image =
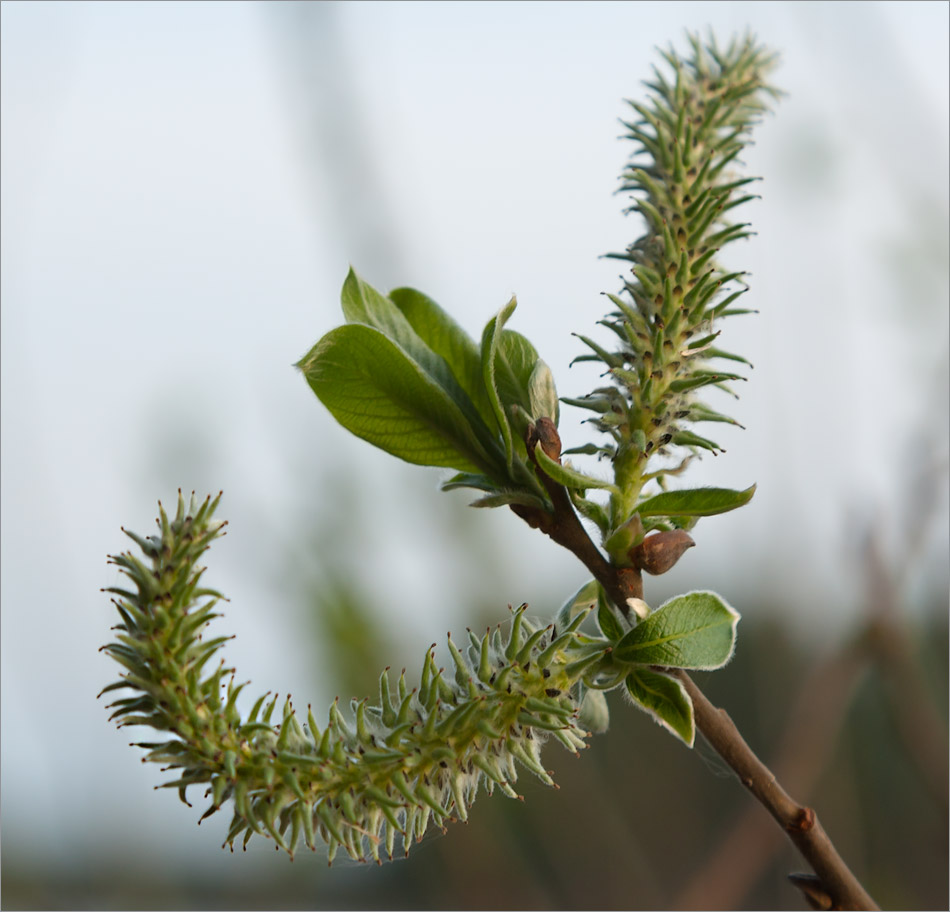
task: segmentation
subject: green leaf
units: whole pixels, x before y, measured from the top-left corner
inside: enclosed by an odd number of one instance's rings
[[[693,707],[691,700],[680,682],[671,676],[645,668],[637,668],[627,676],[625,683],[628,692],[637,706],[651,715],[655,721],[685,742],[687,746],[692,747],[695,739],[695,727]]]
[[[552,372],[547,364],[539,358],[536,363],[529,377],[528,388],[530,411],[531,416],[536,420],[542,417],[550,418],[556,426],[559,419],[559,402]]]
[[[742,506],[750,501],[756,489],[756,484],[742,491],[719,488],[703,488],[664,492],[649,498],[636,506],[641,516],[708,516],[727,512]]]
[[[526,444],[527,434],[534,422],[532,416],[522,407],[515,402],[506,409],[517,453],[520,459],[524,461],[527,455]]]
[[[569,495],[574,506],[583,516],[596,524],[603,535],[610,528],[610,519],[605,509],[599,504],[594,501],[584,498],[577,492],[569,489]]]
[[[483,381],[479,348],[475,341],[435,302],[423,293],[411,288],[397,288],[390,292],[389,297],[422,341],[434,352],[446,361],[458,382],[467,394],[488,426],[495,427],[494,412]]]
[[[586,689],[580,704],[578,722],[580,726],[593,734],[602,734],[609,729],[609,709],[605,694],[602,690]]]
[[[696,591],[671,599],[647,617],[623,637],[614,649],[613,658],[623,663],[711,670],[722,667],[732,657],[739,614],[714,592]]]
[[[555,625],[559,632],[564,629],[578,613],[594,606],[598,600],[601,585],[595,580],[591,580],[586,583],[562,605],[555,617]]]
[[[530,391],[532,375],[541,360],[533,344],[522,334],[510,329],[502,329],[496,359],[496,381],[503,403],[507,406],[517,404],[530,414],[532,407]],[[555,421],[556,414],[551,414],[546,416]]]
[[[341,424],[357,436],[398,457],[415,464],[454,468],[461,471],[506,477],[500,453],[490,451],[479,437],[466,412],[440,382],[380,330],[361,324],[348,324],[328,332],[298,364],[312,390]]]
[[[619,641],[624,635],[624,628],[617,617],[609,605],[605,594],[601,588],[598,594],[597,623],[603,635],[613,642]]]
[[[503,326],[516,307],[516,298],[513,296],[505,307],[489,321],[483,332],[481,343],[481,366],[483,382],[504,443],[508,472],[512,474],[514,455],[514,449],[511,429],[505,409],[505,401],[499,391],[499,379],[504,383],[505,377],[498,378],[498,354]]]
[[[636,544],[644,537],[643,525],[639,518],[639,514],[635,513],[632,517],[619,527],[613,530],[604,542],[604,547],[609,554],[613,555],[619,560]]]
[[[479,508],[488,508],[505,506],[514,504],[544,509],[548,506],[542,498],[522,490],[509,489],[486,495],[471,502],[468,506]]]
[[[526,453],[521,425],[526,424],[518,416],[532,420],[545,416],[557,423],[559,416],[559,406],[553,378],[549,368],[540,358],[533,344],[521,334],[503,327],[516,307],[516,300],[513,296],[508,304],[486,325],[481,342],[481,358],[484,385],[506,445],[506,452],[524,457]],[[511,450],[507,450],[510,435]]]
[[[459,473],[441,484],[441,490],[445,492],[452,490],[463,488],[472,488],[488,492],[497,492],[499,489],[499,485],[486,475],[469,473]]]
[[[341,307],[347,323],[365,325],[377,329],[398,346],[446,389],[454,388],[455,398],[461,398],[461,388],[446,359],[432,349],[416,331],[412,324],[394,303],[360,278],[351,267],[341,291]]]
[[[495,450],[495,420],[480,377],[479,355],[475,343],[433,301],[410,289],[399,289],[400,306],[365,282],[351,268],[341,290],[341,306],[347,322],[375,328],[395,344],[438,385],[445,391],[465,417],[483,449],[490,453]]]
[[[539,465],[547,475],[559,484],[570,489],[584,490],[592,488],[600,488],[616,492],[616,487],[610,482],[596,479],[579,472],[568,466],[563,465],[553,460],[545,454],[539,443],[535,447],[535,455]]]

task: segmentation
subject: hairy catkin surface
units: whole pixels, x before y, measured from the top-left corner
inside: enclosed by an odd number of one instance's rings
[[[179,492],[176,515],[170,519],[161,505],[157,533],[146,538],[127,531],[142,551],[142,559],[129,552],[110,557],[135,588],[108,588],[120,617],[116,641],[102,648],[125,669],[102,693],[128,689],[132,694],[109,704],[117,724],[149,726],[166,740],[139,742],[147,758],[177,775],[161,787],[177,788],[184,802],[189,785],[204,786],[210,802],[202,820],[231,801],[234,813],[225,844],[264,834],[292,855],[301,841],[314,850],[319,839],[327,843],[330,862],[341,848],[353,859],[382,861],[421,838],[430,824],[442,827],[451,820],[464,819],[481,786],[513,796],[519,765],[553,785],[539,758],[542,744],[550,736],[574,752],[586,745],[572,691],[585,673],[603,659],[609,642],[577,632],[586,612],[577,613],[563,630],[536,626],[525,617],[525,605],[515,611],[507,634],[499,626],[480,637],[470,633],[463,650],[448,638],[454,669],[436,668],[433,648],[427,650],[418,687],[409,688],[404,672],[392,686],[387,669],[380,677],[379,702],[353,701],[348,715],[335,700],[322,730],[308,707],[302,721],[288,696],[279,707],[278,697],[260,696],[245,720],[236,705],[244,685],[235,683],[232,668],[210,662],[229,636],[204,637],[222,595],[201,585],[203,570],[196,564],[225,524],[212,518],[221,497],[187,504]]]

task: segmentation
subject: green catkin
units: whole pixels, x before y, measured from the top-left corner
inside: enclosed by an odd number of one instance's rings
[[[233,816],[224,843],[229,847],[258,833],[292,855],[300,842],[314,850],[318,838],[327,843],[330,862],[340,849],[354,859],[379,861],[392,857],[397,835],[406,853],[432,821],[440,828],[453,819],[465,820],[481,785],[515,797],[516,763],[553,785],[538,755],[545,735],[552,734],[573,752],[584,745],[588,733],[579,727],[575,687],[606,653],[610,641],[577,633],[583,614],[552,642],[548,642],[549,627],[534,626],[525,615],[525,604],[515,611],[507,640],[497,627],[471,639],[464,653],[449,639],[454,675],[435,668],[432,648],[425,653],[422,688],[410,690],[403,673],[393,694],[387,670],[380,676],[379,705],[354,700],[354,720],[348,720],[335,699],[322,732],[309,706],[304,727],[286,695],[277,721],[271,724],[281,698],[269,692],[256,700],[246,721],[241,719],[236,700],[246,684],[234,685],[234,670],[220,663],[212,672],[203,671],[229,637],[200,638],[221,595],[199,585],[203,570],[196,563],[226,524],[212,519],[221,497],[186,503],[180,493],[174,519],[160,505],[159,534],[146,538],[128,534],[145,556],[144,562],[128,552],[109,558],[134,584],[134,589],[109,588],[120,618],[117,641],[102,648],[127,671],[101,693],[128,688],[134,695],[115,699],[108,707],[118,725],[151,725],[168,738],[161,742],[141,742],[146,760],[161,763],[176,776],[161,787],[176,787],[183,802],[190,786],[205,786],[211,802],[201,819],[213,815],[231,799]]]
[[[621,189],[634,195],[629,211],[642,214],[648,231],[623,252],[609,255],[628,262],[631,269],[621,296],[607,295],[617,308],[605,321],[622,343],[618,351],[605,351],[583,339],[607,368],[621,395],[601,417],[588,420],[618,443],[612,454],[618,491],[611,496],[609,518],[600,524],[606,538],[629,521],[637,508],[651,458],[667,456],[670,445],[684,447],[694,453],[720,450],[714,442],[685,430],[683,422],[704,420],[702,410],[692,410],[694,391],[738,376],[711,369],[710,364],[731,355],[716,349],[703,350],[702,357],[683,357],[690,337],[713,335],[713,321],[729,314],[728,305],[740,292],[728,287],[744,273],[725,273],[715,261],[724,246],[749,235],[747,223],[729,223],[725,214],[754,197],[742,191],[754,178],[736,178],[728,171],[749,140],[747,136],[778,92],[765,82],[777,59],[750,36],[733,42],[724,50],[690,36],[691,53],[681,59],[672,52],[661,52],[676,77],[670,83],[655,69],[655,80],[645,84],[653,92],[645,103],[629,102],[638,119],[624,124],[636,149],[623,175]]]

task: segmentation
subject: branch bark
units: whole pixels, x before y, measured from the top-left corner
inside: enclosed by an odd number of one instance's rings
[[[769,812],[813,869],[818,880],[795,874],[792,879],[813,907],[875,910],[879,908],[842,859],[811,808],[800,804],[790,797],[745,741],[726,712],[713,706],[689,676],[683,670],[667,670],[673,672],[683,684],[693,703],[696,727],[727,764],[733,769],[740,781]],[[601,584],[612,601],[627,615],[627,597],[643,598],[642,575],[635,568],[618,568],[609,563],[591,539],[576,513],[566,491],[536,466],[537,473],[552,499],[553,512],[512,504],[512,510],[532,526],[539,529],[578,557]],[[533,451],[529,440],[528,452]]]
[[[827,762],[853,694],[869,663],[865,649],[854,642],[819,661],[802,681],[784,733],[772,758],[771,767],[777,778],[801,796],[810,794]],[[769,860],[781,845],[781,835],[751,803],[728,832],[723,836],[702,866],[696,870],[677,898],[676,909],[693,909],[705,904],[715,908],[733,908],[750,889]],[[812,899],[812,883],[801,875],[790,875],[790,881]]]
[[[677,669],[676,673],[693,702],[696,725],[710,744],[737,775],[740,781],[775,819],[813,869],[832,904],[827,908],[844,909],[878,909],[876,905],[841,857],[819,821],[813,809],[800,804],[790,797],[767,766],[761,762],[745,741],[726,712],[714,706],[685,672]]]

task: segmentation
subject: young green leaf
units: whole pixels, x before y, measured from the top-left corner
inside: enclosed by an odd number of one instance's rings
[[[393,302],[359,277],[351,266],[341,290],[341,308],[347,323],[359,323],[377,328],[392,340],[410,349],[414,344],[411,337],[416,334],[409,323]]]
[[[600,530],[602,534],[606,533],[610,526],[610,520],[606,510],[601,505],[594,501],[587,499],[580,495],[577,491],[568,489],[571,500],[575,508],[585,517],[595,524]]]
[[[610,607],[602,587],[598,593],[597,622],[598,626],[605,637],[613,642],[619,641],[624,635],[624,629],[616,615]]]
[[[602,690],[590,689],[585,689],[580,705],[578,721],[580,726],[593,734],[603,734],[609,729],[609,709],[605,694]]]
[[[362,280],[351,267],[341,291],[341,307],[348,324],[361,324],[375,328],[398,346],[443,388],[465,411],[476,411],[470,396],[456,376],[454,362],[444,356],[453,354],[452,348],[439,338],[446,333],[439,331],[437,316],[432,308],[437,308],[433,301],[425,318],[420,315],[417,301],[413,315],[419,328],[423,329],[427,335],[442,343],[442,351],[436,351],[395,303]]]
[[[625,681],[627,690],[636,705],[651,715],[655,721],[685,742],[687,746],[693,747],[695,735],[695,722],[692,702],[681,683],[671,676],[639,666],[629,674]]]
[[[325,335],[298,364],[312,390],[341,424],[357,436],[410,463],[451,468],[504,478],[506,474],[502,455],[484,428],[473,427],[472,418],[437,380],[380,330],[361,324],[349,324],[337,328]]]
[[[497,375],[498,361],[497,357],[503,326],[516,307],[516,298],[513,296],[505,307],[489,321],[483,332],[481,343],[481,365],[483,381],[503,440],[507,463],[508,473],[512,473],[514,457],[514,443],[511,429],[505,408],[505,402],[500,394]]]
[[[515,504],[540,509],[546,509],[546,502],[540,497],[523,490],[509,489],[511,490],[501,490],[496,493],[488,494],[478,498],[470,503],[469,506],[479,508],[489,508],[505,506]]]
[[[465,488],[471,488],[491,493],[494,493],[500,490],[499,485],[487,476],[481,474],[465,473],[458,473],[441,484],[441,491],[447,491]]]
[[[341,308],[349,324],[375,329],[391,342],[426,379],[440,388],[451,402],[453,412],[460,412],[467,426],[461,437],[474,437],[474,449],[480,451],[482,464],[492,463],[492,475],[506,479],[508,472],[499,473],[495,421],[480,375],[480,358],[475,344],[433,301],[407,288],[399,291],[400,306],[365,282],[351,268],[341,291]],[[344,421],[345,406],[338,402],[336,417],[349,429],[396,455],[402,455],[386,443],[393,429],[383,428],[371,417],[361,423],[356,415]],[[356,347],[367,334],[358,331],[324,337],[297,366],[307,372],[318,368],[314,358],[318,350],[325,359],[330,348],[339,353],[343,337]],[[354,388],[333,393],[327,389],[334,379],[329,372],[332,362],[326,362],[321,373],[325,393],[317,395],[328,405],[327,399],[345,400],[358,410],[360,399],[367,395],[367,384],[361,380]],[[389,378],[369,376],[370,386],[385,386],[390,394],[400,393],[400,378],[406,371],[397,366],[395,375]],[[404,406],[430,420],[433,416],[425,401],[413,404],[410,397],[394,395]],[[389,357],[371,371],[373,375],[385,370],[385,365],[401,364],[403,359]],[[422,464],[459,466],[472,463],[446,462],[444,454]],[[435,432],[446,437],[445,414],[435,417]],[[353,380],[353,371],[344,370],[334,377],[341,386]],[[357,432],[351,425],[354,421],[366,431],[366,425],[374,425],[372,436]],[[472,458],[470,445],[460,451],[468,460]],[[447,436],[457,438],[459,428],[454,428]],[[404,457],[413,462],[428,456]],[[414,440],[410,448],[417,449],[418,440]],[[375,393],[367,398],[379,399]]]
[[[723,667],[732,657],[739,614],[717,594],[709,591],[696,591],[671,599],[643,620],[623,637],[613,651],[613,658],[622,663],[711,670]]]
[[[494,413],[482,378],[481,359],[478,345],[437,303],[423,293],[411,288],[397,288],[390,292],[389,297],[422,341],[434,352],[446,361],[461,386],[470,398],[488,427],[495,427]]]
[[[570,489],[583,490],[594,488],[601,488],[609,490],[616,490],[612,483],[590,477],[568,466],[563,465],[547,456],[539,444],[537,444],[534,451],[538,464],[546,474],[559,484]]]
[[[533,344],[522,334],[510,329],[502,329],[496,354],[495,381],[503,404],[508,408],[517,403],[527,414],[532,414],[533,405],[530,392],[532,375],[539,364],[543,364]],[[557,408],[555,412],[546,416],[556,423],[557,417]],[[549,380],[553,388],[553,376]]]
[[[555,617],[555,625],[559,632],[564,629],[578,613],[589,610],[597,603],[600,590],[600,585],[597,581],[592,579],[586,583],[562,605]]]
[[[531,417],[536,420],[542,417],[548,417],[557,425],[559,417],[559,402],[552,373],[548,365],[543,360],[538,359],[530,375],[528,383],[528,391]]]
[[[642,516],[708,516],[727,512],[749,503],[757,487],[753,485],[741,491],[713,487],[664,492],[649,498],[638,504],[637,511]]]

